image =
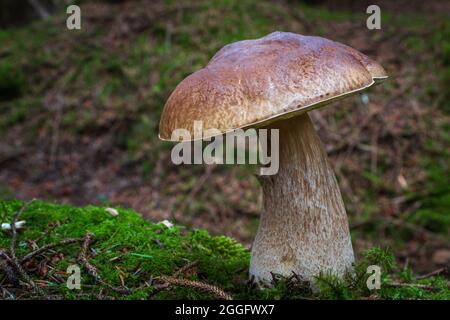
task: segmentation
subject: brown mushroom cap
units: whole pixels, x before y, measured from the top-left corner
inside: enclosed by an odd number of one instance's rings
[[[160,120],[160,139],[171,140],[172,131],[181,128],[186,129],[194,136],[194,121],[203,121],[203,131],[213,127],[224,133],[239,128],[262,126],[277,120],[292,117],[316,108],[339,98],[367,88],[380,80],[387,78],[386,72],[380,65],[361,53],[350,47],[324,38],[285,32],[275,32],[259,39],[239,41],[225,46],[215,54],[206,67],[197,71],[186,78],[178,85],[167,101]]]

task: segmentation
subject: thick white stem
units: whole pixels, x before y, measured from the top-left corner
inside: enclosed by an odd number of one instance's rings
[[[272,278],[271,273],[289,276],[294,272],[305,280],[314,282],[314,277],[323,272],[330,272],[341,277],[351,269],[354,258],[347,217],[340,191],[333,171],[328,163],[326,153],[308,115],[304,115],[276,123],[270,127],[279,129],[280,165],[278,174],[261,178],[263,191],[264,206],[257,234],[253,245],[250,267],[250,275],[255,277],[258,282],[270,283]]]

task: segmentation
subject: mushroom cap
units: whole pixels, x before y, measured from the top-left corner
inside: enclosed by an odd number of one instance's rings
[[[238,41],[225,46],[216,53],[206,66],[185,78],[176,88],[167,100],[160,119],[159,137],[164,140],[171,140],[172,131],[181,128],[186,129],[194,136],[194,121],[202,121],[203,132],[210,128],[215,128],[224,133],[240,128],[259,127],[278,120],[292,117],[319,107],[339,98],[365,89],[387,78],[385,70],[376,62],[354,49],[343,44],[320,37],[306,36],[288,32],[275,32],[258,39]]]

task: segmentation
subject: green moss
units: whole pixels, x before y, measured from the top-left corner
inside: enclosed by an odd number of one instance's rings
[[[423,280],[419,283],[433,286],[432,291],[415,287],[395,288],[388,287],[394,277],[409,282],[415,281],[411,273],[401,273],[396,275],[390,272],[395,266],[393,255],[387,250],[375,248],[365,252],[362,259],[355,267],[353,274],[341,279],[325,274],[317,278],[317,286],[320,290],[314,293],[310,290],[308,284],[298,281],[295,277],[287,278],[275,275],[273,288],[261,289],[248,282],[247,276],[250,254],[243,246],[232,239],[224,236],[210,236],[206,230],[193,230],[187,231],[180,227],[168,228],[162,224],[156,224],[145,220],[133,210],[121,208],[117,217],[110,215],[104,208],[91,206],[83,208],[35,201],[28,206],[20,218],[26,221],[26,227],[19,233],[17,251],[19,258],[31,251],[30,240],[35,240],[38,246],[60,242],[62,239],[84,237],[88,231],[95,235],[95,240],[92,244],[89,261],[96,267],[102,279],[111,286],[120,287],[122,280],[132,292],[126,295],[115,292],[106,286],[99,284],[82,268],[82,291],[70,290],[66,287],[67,267],[73,264],[78,264],[77,260],[80,250],[80,243],[67,244],[36,258],[35,264],[50,264],[49,272],[43,275],[36,271],[30,271],[31,278],[46,284],[44,288],[48,294],[56,294],[67,299],[95,299],[100,290],[104,289],[108,296],[123,299],[212,299],[211,294],[202,292],[190,287],[176,287],[171,290],[159,290],[154,286],[144,286],[143,284],[160,275],[172,275],[175,271],[191,262],[197,262],[196,270],[187,278],[218,286],[236,298],[249,299],[358,299],[362,297],[371,297],[392,299],[415,298],[428,299],[437,298],[441,299],[450,298],[450,293],[445,280],[438,278]],[[370,292],[365,284],[367,279],[366,268],[374,263],[383,269],[382,282],[387,286],[375,292]],[[2,201],[0,205],[0,218],[2,222],[11,221],[13,213],[20,209],[23,204],[19,201]],[[3,231],[0,235],[0,248],[8,250],[11,236]],[[22,292],[23,299],[33,297],[31,292]],[[59,259],[53,259],[58,253]]]
[[[450,299],[450,290],[446,279],[438,277],[420,280],[416,280],[410,269],[398,272],[395,272],[396,265],[394,257],[390,250],[375,247],[364,252],[362,258],[354,268],[354,272],[341,279],[328,274],[324,274],[318,277],[317,281],[320,291],[318,295],[323,299],[359,299],[363,298],[380,299]],[[381,270],[381,282],[380,289],[369,290],[367,284],[368,277],[373,273],[368,273],[368,266],[379,266]]]
[[[413,193],[409,196],[411,200],[420,202],[421,207],[409,217],[409,221],[422,226],[434,232],[438,232],[448,236],[450,229],[450,212],[448,208],[450,208],[450,186],[448,182],[448,178],[450,173],[450,154],[446,147],[450,142],[450,126],[446,125],[441,127],[441,139],[428,142],[427,149],[429,156],[423,159],[421,165],[426,168],[427,180],[424,191]]]
[[[199,261],[198,278],[207,279],[209,283],[232,289],[232,284],[227,285],[237,269],[247,269],[249,254],[243,247],[230,238],[222,237],[211,237],[206,231],[194,230],[184,234],[176,227],[170,229],[161,224],[155,224],[144,220],[132,210],[119,209],[119,217],[113,217],[102,208],[95,207],[77,208],[65,205],[57,205],[40,202],[33,202],[20,218],[27,221],[27,226],[19,236],[18,255],[22,256],[30,251],[25,239],[38,239],[49,226],[57,226],[37,244],[40,246],[60,241],[60,239],[82,237],[88,232],[95,234],[95,241],[91,247],[97,254],[89,261],[97,267],[102,278],[113,286],[120,286],[120,273],[129,287],[136,287],[156,276],[163,274],[171,274],[190,261]],[[77,263],[76,259],[80,249],[77,243],[63,248],[65,258],[55,264],[52,272],[45,278],[50,281],[51,275],[57,272],[64,272],[70,264]],[[1,221],[9,221],[13,212],[19,209],[22,204],[18,201],[7,201],[0,206],[3,210],[1,217]],[[49,290],[58,292],[69,298],[73,297],[73,292],[67,289],[64,283],[53,283]],[[155,288],[136,289],[128,298],[149,298]],[[82,276],[84,285],[94,285],[92,289],[82,289],[94,294],[96,288],[95,280],[84,272]],[[0,248],[9,247],[10,236],[3,232],[0,236]],[[180,291],[192,298],[200,298],[199,293],[193,289]],[[180,292],[165,292],[160,295],[166,299],[173,294],[173,298],[180,297]]]

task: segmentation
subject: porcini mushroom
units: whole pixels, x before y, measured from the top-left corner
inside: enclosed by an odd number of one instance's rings
[[[160,121],[160,139],[170,140],[172,131],[181,127],[193,133],[195,121],[203,121],[203,131],[213,127],[225,133],[238,128],[260,127],[279,129],[279,169],[278,174],[261,179],[264,205],[257,234],[252,248],[250,273],[258,282],[270,284],[273,273],[288,276],[294,272],[305,280],[313,282],[318,273],[327,272],[342,276],[351,270],[354,257],[346,212],[337,181],[327,159],[326,153],[307,113],[332,101],[361,91],[388,77],[381,66],[353,48],[324,38],[281,32],[275,32],[259,39],[239,41],[225,46],[215,54],[206,67],[190,75],[179,84],[166,102]]]

